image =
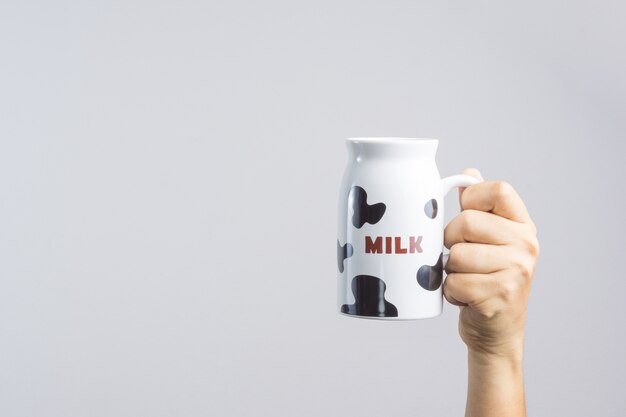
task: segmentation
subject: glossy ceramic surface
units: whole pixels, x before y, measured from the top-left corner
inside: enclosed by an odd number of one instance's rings
[[[470,176],[458,175],[441,179],[435,160],[438,143],[436,139],[386,138],[353,138],[346,140],[349,158],[340,189],[338,213],[337,258],[338,268],[338,292],[337,307],[340,313],[353,317],[394,320],[427,318],[439,315],[442,311],[444,197],[452,188],[474,184],[479,181]]]

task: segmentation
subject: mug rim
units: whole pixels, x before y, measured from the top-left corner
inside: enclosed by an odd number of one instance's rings
[[[413,144],[420,143],[438,143],[440,140],[433,138],[421,138],[399,137],[351,137],[346,139],[347,142],[358,143],[360,142],[365,143],[409,143]]]

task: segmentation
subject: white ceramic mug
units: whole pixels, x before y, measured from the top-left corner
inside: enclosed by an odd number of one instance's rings
[[[479,182],[476,178],[465,175],[456,175],[441,179],[435,161],[438,139],[387,138],[347,138],[349,158],[340,188],[337,253],[338,271],[338,311],[352,317],[393,320],[420,319],[441,315],[443,305],[442,292],[443,266],[444,197],[452,188],[469,186]]]

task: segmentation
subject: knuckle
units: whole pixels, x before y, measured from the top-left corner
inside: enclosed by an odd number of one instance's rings
[[[444,281],[443,286],[443,291],[446,296],[452,295],[450,294],[454,292],[454,287],[456,280],[455,281],[456,274],[454,273],[449,273]]]
[[[497,313],[496,309],[492,307],[484,307],[477,310],[477,312],[482,320],[489,320],[493,318]]]
[[[448,273],[443,283],[443,288],[444,292],[447,290],[449,290],[451,285],[452,285],[452,282],[455,275],[454,273]]]
[[[478,213],[474,210],[464,210],[460,215],[461,224],[464,234],[471,235],[475,229],[478,221]]]
[[[534,271],[534,262],[532,262],[528,260],[517,260],[514,265],[516,269],[519,273],[522,278],[526,279],[530,279],[533,277]]]
[[[499,280],[498,291],[499,297],[506,302],[512,301],[518,296],[520,286],[519,283],[514,280],[508,279]]]
[[[466,251],[463,245],[459,243],[452,245],[451,248],[450,247],[448,262],[454,265],[457,264],[462,263],[465,256],[465,251]]]
[[[494,186],[494,191],[497,201],[504,201],[508,200],[510,196],[514,193],[514,189],[512,185],[507,182],[503,181],[497,181]]]
[[[539,254],[540,250],[540,247],[538,239],[534,236],[533,236],[526,241],[526,246],[527,250],[530,254],[532,256],[536,258]]]

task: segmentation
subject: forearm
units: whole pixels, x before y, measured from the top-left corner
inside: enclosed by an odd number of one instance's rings
[[[468,393],[466,409],[466,417],[526,417],[523,378],[522,352],[517,353],[507,356],[498,356],[488,353],[478,352],[470,350],[468,354]]]

